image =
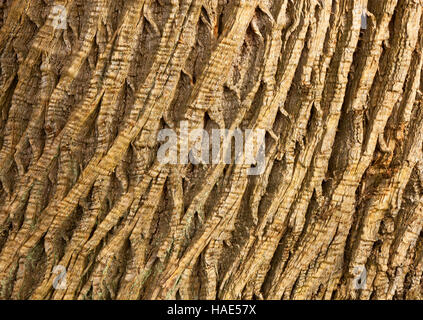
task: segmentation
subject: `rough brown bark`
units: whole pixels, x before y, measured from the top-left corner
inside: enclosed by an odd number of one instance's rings
[[[423,128],[422,91],[423,0],[0,0],[0,299],[422,299],[423,249]],[[262,175],[248,176],[245,165],[163,165],[157,158],[159,129],[178,127],[185,119],[192,129],[266,129],[266,168]],[[66,286],[55,288],[57,265],[66,269]],[[53,11],[59,6],[65,10],[65,28],[58,28]],[[365,286],[357,286],[357,270],[365,270]],[[362,26],[363,9],[367,7],[367,27]]]

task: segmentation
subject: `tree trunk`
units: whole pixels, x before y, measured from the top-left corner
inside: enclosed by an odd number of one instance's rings
[[[422,91],[423,0],[0,0],[0,299],[422,299],[423,251],[423,126]],[[196,130],[239,129],[245,136],[245,147],[252,145],[255,163],[236,162],[234,151],[230,162],[194,162],[198,145],[189,140],[186,145],[190,162],[163,163],[158,154],[165,141],[159,139],[163,129],[174,130],[179,140],[173,147],[183,159],[184,122],[190,135]],[[249,174],[258,158],[260,144],[247,135],[248,130],[265,131],[265,166],[257,175]],[[232,144],[222,144],[220,151],[233,150]]]

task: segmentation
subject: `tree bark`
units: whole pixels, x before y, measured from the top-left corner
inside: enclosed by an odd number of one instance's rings
[[[0,0],[0,299],[421,299],[423,292],[423,127],[422,90],[423,0]],[[187,121],[190,132],[197,129],[265,130],[266,167],[261,175],[247,175],[247,164],[163,164],[157,156],[160,146],[159,131],[166,128],[181,133],[181,122]]]

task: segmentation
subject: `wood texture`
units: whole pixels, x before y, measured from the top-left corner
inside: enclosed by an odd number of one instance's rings
[[[423,0],[0,0],[0,299],[422,299],[423,251],[423,75]],[[159,130],[169,127],[180,133],[180,121],[188,121],[191,129],[266,129],[266,167],[263,175],[248,176],[243,164],[164,165],[157,159]],[[55,289],[56,265],[66,268],[66,288]],[[51,11],[59,6],[66,12],[64,28],[58,28]],[[357,267],[366,269],[365,286],[356,289]],[[363,29],[363,14],[368,21]]]

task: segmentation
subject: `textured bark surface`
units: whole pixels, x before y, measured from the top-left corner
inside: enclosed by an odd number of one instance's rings
[[[423,126],[422,91],[423,0],[0,0],[0,299],[422,299],[423,251]],[[188,121],[191,128],[266,129],[266,169],[261,176],[247,176],[245,165],[162,165],[157,159],[159,129],[177,128],[182,120]],[[56,27],[51,12],[58,4],[67,11],[64,29]],[[66,268],[66,287],[55,289],[56,266]],[[357,269],[366,269],[365,285],[357,289]],[[367,7],[367,27],[361,23]]]

